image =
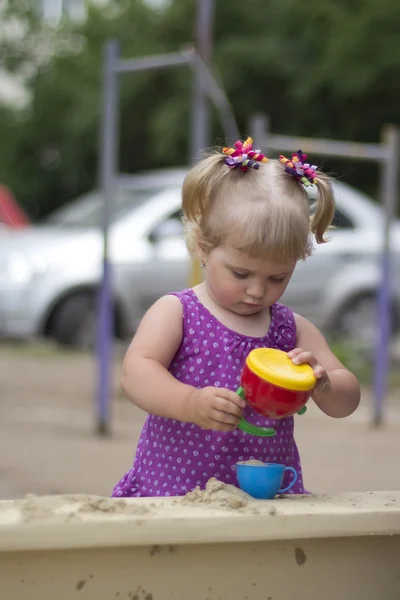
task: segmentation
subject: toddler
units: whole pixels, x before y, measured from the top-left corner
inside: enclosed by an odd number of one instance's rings
[[[288,352],[294,364],[309,363],[318,381],[311,398],[326,415],[338,418],[349,416],[359,405],[360,391],[358,380],[335,357],[320,331],[309,322],[279,302],[299,261],[307,258],[312,252],[313,243],[323,243],[334,214],[334,197],[329,178],[305,161],[306,157],[300,150],[289,159],[270,160],[252,149],[252,141],[250,137],[244,142],[208,155],[191,169],[184,180],[182,192],[183,218],[190,252],[198,257],[204,270],[204,281],[193,288],[161,297],[146,313],[128,350],[123,365],[122,388],[133,403],[148,413],[138,444],[133,466],[112,490],[115,497],[178,496],[205,484],[212,476],[230,485],[236,483],[235,466],[237,462],[254,459],[291,466],[298,471],[298,479],[290,493],[305,494],[299,454],[294,438],[294,418],[266,419],[250,408],[236,393],[245,359],[251,350],[262,347],[276,348]],[[275,428],[275,437],[256,437],[242,431],[236,427],[242,415],[254,425]],[[314,184],[318,191],[316,204],[311,211],[306,188]]]

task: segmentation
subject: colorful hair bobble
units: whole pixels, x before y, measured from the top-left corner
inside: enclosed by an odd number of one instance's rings
[[[248,171],[248,168],[259,169],[259,163],[265,163],[269,161],[260,151],[252,149],[253,138],[249,137],[242,143],[240,140],[235,143],[233,148],[223,147],[223,154],[228,155],[224,162],[231,170],[239,167],[244,172]]]
[[[300,150],[296,151],[298,152],[292,154],[292,160],[289,159],[282,155],[280,155],[279,160],[285,167],[285,171],[293,176],[305,187],[311,186],[315,183],[317,183],[316,174],[317,167],[306,162],[307,155]]]

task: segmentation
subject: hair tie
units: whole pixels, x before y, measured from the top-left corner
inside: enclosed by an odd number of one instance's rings
[[[250,168],[259,169],[259,163],[261,162],[265,163],[269,160],[258,150],[253,150],[252,147],[253,139],[249,136],[244,142],[238,141],[234,144],[234,148],[230,147],[224,147],[222,153],[229,156],[225,159],[225,164],[231,169],[240,168],[244,173]]]
[[[316,174],[317,166],[305,162],[307,157],[300,149],[297,152],[292,154],[292,160],[289,159],[282,155],[280,155],[279,160],[285,167],[285,171],[293,176],[305,187],[311,186],[315,183],[317,183]]]

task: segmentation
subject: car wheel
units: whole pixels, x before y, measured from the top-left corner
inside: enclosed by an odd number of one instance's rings
[[[364,346],[369,347],[373,345],[376,339],[376,330],[377,300],[375,295],[365,295],[355,299],[342,310],[336,322],[335,333],[339,333],[342,337],[353,341],[359,343]]]
[[[89,292],[81,292],[69,297],[65,299],[57,309],[52,319],[51,336],[58,342],[63,345],[73,346],[82,349],[90,349],[94,347],[96,338],[96,331],[95,296]]]

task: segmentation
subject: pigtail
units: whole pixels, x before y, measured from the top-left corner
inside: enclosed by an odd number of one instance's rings
[[[310,220],[310,230],[315,236],[317,243],[325,243],[324,234],[331,224],[334,216],[335,208],[335,203],[333,190],[328,176],[317,170],[316,166],[306,162],[307,155],[300,150],[292,154],[290,159],[282,155],[279,156],[279,161],[285,168],[285,172],[289,174],[302,185],[305,189],[316,184],[318,191],[318,195],[315,210]]]
[[[314,213],[311,218],[310,223],[310,231],[314,234],[318,244],[326,242],[324,235],[331,225],[334,217],[335,205],[334,193],[328,176],[321,172],[317,172],[315,183],[318,190],[318,194]]]
[[[221,180],[225,177],[229,169],[223,169],[225,159],[224,155],[219,152],[212,154],[201,160],[189,171],[184,180],[182,190],[182,209],[185,222],[200,224],[203,218],[208,212],[212,199],[219,189]]]

